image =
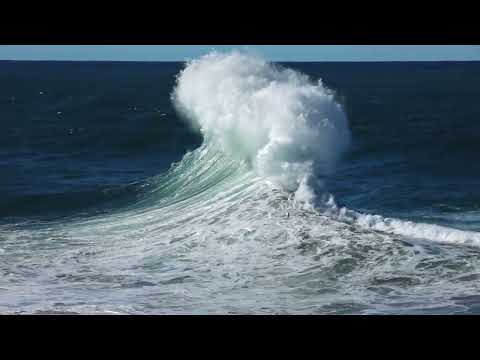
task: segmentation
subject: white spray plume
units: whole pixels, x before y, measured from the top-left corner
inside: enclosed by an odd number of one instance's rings
[[[173,98],[177,107],[201,132],[207,141],[218,143],[222,150],[236,157],[249,162],[258,175],[289,191],[301,190],[298,195],[313,196],[310,192],[305,190],[306,184],[313,180],[315,175],[324,175],[330,173],[339,157],[347,148],[350,142],[350,135],[347,119],[341,105],[335,101],[334,94],[322,84],[321,80],[314,82],[307,76],[296,71],[267,62],[259,57],[234,51],[230,53],[221,53],[213,52],[196,60],[191,61],[179,75]]]

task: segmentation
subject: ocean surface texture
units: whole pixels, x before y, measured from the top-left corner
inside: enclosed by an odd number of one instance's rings
[[[225,54],[212,53],[189,63],[0,62],[0,314],[76,313],[85,314],[453,314],[480,313],[480,92],[480,62],[367,63],[302,63],[272,64],[251,55],[233,52]]]

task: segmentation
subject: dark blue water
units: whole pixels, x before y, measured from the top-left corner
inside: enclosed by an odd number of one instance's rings
[[[129,202],[135,197],[135,184],[168,168],[172,161],[179,160],[186,151],[198,147],[201,139],[178,120],[172,107],[169,95],[174,85],[174,78],[182,64],[22,62],[2,62],[0,66],[1,100],[0,116],[3,129],[0,135],[0,160],[2,168],[0,218],[21,217],[31,219],[69,216],[75,213],[83,213],[87,215]]]
[[[71,219],[88,218],[119,211],[144,197],[149,185],[148,179],[164,172],[187,152],[199,148],[203,139],[181,119],[172,105],[171,96],[177,74],[184,66],[180,63],[58,62],[0,62],[0,224],[9,228],[27,224],[67,223]],[[326,180],[327,187],[339,205],[361,212],[417,222],[442,225],[461,230],[480,231],[480,164],[477,159],[480,149],[480,62],[408,63],[292,63],[284,65],[307,74],[314,79],[321,78],[327,86],[335,91],[347,114],[352,134],[353,144],[338,166],[335,173]],[[470,293],[462,305],[475,312],[477,301]],[[467,268],[465,276],[476,276],[476,268]],[[438,307],[437,312],[449,313],[451,309]],[[351,312],[359,312],[358,308],[352,306]]]

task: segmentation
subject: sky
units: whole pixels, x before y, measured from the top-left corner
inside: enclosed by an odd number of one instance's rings
[[[234,49],[241,49],[258,53],[267,59],[273,61],[427,61],[480,60],[480,46],[448,45],[254,45],[250,46],[180,45],[0,45],[0,60],[66,60],[103,61],[107,60],[126,61],[182,61],[198,57],[214,49],[221,51],[226,51]]]

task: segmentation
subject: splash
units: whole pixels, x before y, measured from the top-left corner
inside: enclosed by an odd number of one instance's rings
[[[224,152],[247,163],[259,175],[275,185],[292,192],[297,191],[297,200],[311,201],[314,195],[309,185],[313,182],[318,186],[323,176],[330,174],[343,152],[348,148],[350,141],[350,133],[346,116],[341,105],[336,101],[334,92],[324,86],[321,80],[314,82],[308,76],[293,70],[274,65],[258,57],[237,52],[225,54],[213,52],[203,57],[191,61],[179,75],[173,98],[177,108],[203,135],[206,141],[217,144]]]

